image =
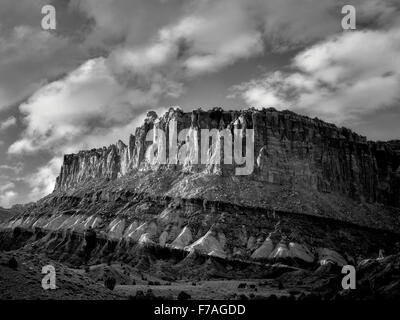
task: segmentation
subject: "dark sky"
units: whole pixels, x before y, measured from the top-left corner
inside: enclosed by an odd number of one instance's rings
[[[63,154],[113,143],[119,139],[126,140],[150,109],[162,113],[171,106],[181,106],[185,111],[200,107],[206,109],[218,106],[228,109],[244,108],[249,106],[287,109],[348,127],[372,140],[400,138],[400,5],[398,0],[357,0],[351,1],[356,10],[356,30],[343,30],[341,26],[343,1],[321,0],[146,0],[141,1],[121,0],[1,0],[0,5],[0,207],[34,201],[51,192],[60,169]],[[42,6],[52,4],[56,10],[57,29],[50,31],[41,29]]]

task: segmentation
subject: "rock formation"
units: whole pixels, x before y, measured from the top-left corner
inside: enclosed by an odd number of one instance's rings
[[[400,207],[400,141],[382,142],[371,142],[345,128],[340,128],[317,119],[312,119],[287,111],[277,111],[273,109],[234,111],[224,111],[220,108],[209,111],[196,110],[191,113],[185,113],[178,109],[171,109],[164,115],[159,117],[153,112],[149,112],[144,124],[136,130],[135,135],[130,137],[128,146],[121,141],[107,148],[95,149],[65,156],[63,165],[55,187],[55,191],[62,191],[93,179],[101,179],[114,180],[134,171],[149,169],[149,164],[145,157],[145,150],[153,143],[145,140],[150,129],[159,128],[165,132],[169,142],[169,123],[173,120],[177,121],[178,132],[183,129],[231,129],[235,127],[254,129],[255,168],[250,180],[266,184],[283,185],[294,189],[298,185],[323,193],[336,192],[360,201],[377,202],[396,207]],[[206,170],[207,166],[194,165],[188,169],[192,173]],[[224,165],[221,157],[221,165],[225,174],[232,174],[231,165]],[[169,164],[164,167],[182,171],[184,162],[176,165]],[[206,172],[213,175],[213,170]]]
[[[101,238],[116,242],[113,249],[98,248],[92,251],[99,255],[122,255],[133,242],[141,246],[158,246],[166,250],[177,250],[228,259],[281,260],[300,260],[306,263],[332,263],[343,265],[349,257],[353,259],[377,254],[380,248],[390,251],[394,243],[400,240],[400,141],[371,142],[347,129],[286,111],[272,109],[233,111],[218,109],[185,113],[179,109],[171,109],[161,117],[150,111],[144,123],[131,137],[127,145],[121,141],[108,147],[66,155],[53,193],[34,204],[30,204],[15,218],[1,225],[3,229],[20,228],[52,232],[52,245],[61,251],[68,233],[72,238],[91,229]],[[216,164],[195,163],[188,149],[176,164],[173,157],[168,157],[165,163],[149,160],[145,154],[152,142],[145,140],[151,129],[164,130],[166,141],[176,138],[170,130],[171,120],[177,123],[177,132],[188,129],[178,142],[181,148],[189,136],[195,137],[200,129],[219,130],[254,129],[254,171],[249,175],[236,175],[235,170],[241,164],[221,162]],[[221,142],[223,136],[218,135],[211,145],[196,141],[213,157],[218,152],[227,152]],[[165,149],[156,151],[170,155],[170,146],[167,142]]]

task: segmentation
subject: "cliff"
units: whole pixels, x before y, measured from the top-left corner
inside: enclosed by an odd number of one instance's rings
[[[372,203],[376,202],[396,207],[400,207],[400,141],[380,142],[372,142],[346,128],[339,128],[332,124],[302,116],[289,111],[278,111],[274,109],[231,111],[216,109],[209,111],[196,110],[190,113],[185,113],[178,109],[171,109],[160,118],[153,112],[149,112],[144,124],[136,130],[135,135],[131,135],[128,146],[121,141],[108,147],[66,155],[55,187],[55,191],[63,191],[95,179],[109,181],[140,171],[174,170],[178,172],[199,173],[218,176],[233,176],[237,164],[224,164],[222,155],[218,165],[200,164],[191,164],[189,154],[183,155],[183,159],[176,164],[168,157],[169,145],[166,144],[167,164],[150,163],[145,156],[145,152],[153,142],[146,141],[146,136],[151,129],[157,128],[165,131],[167,143],[172,135],[170,131],[170,123],[173,119],[177,124],[177,133],[184,129],[189,129],[189,133],[201,129],[229,129],[232,133],[234,128],[254,129],[254,169],[250,176],[236,176],[236,183],[253,183],[285,187],[295,190],[307,189],[320,193],[337,193],[358,201]],[[215,145],[210,144],[207,151],[211,154],[216,151]],[[200,132],[197,136],[199,146],[201,145]],[[220,147],[223,155],[222,143]]]

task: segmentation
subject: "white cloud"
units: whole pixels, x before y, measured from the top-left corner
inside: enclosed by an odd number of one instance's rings
[[[11,182],[9,182],[1,186],[0,187],[0,192],[2,192],[6,191],[10,189],[13,189],[15,186],[15,184]]]
[[[268,73],[262,77],[242,84],[233,88],[234,93],[239,94],[248,104],[269,107],[286,108],[316,116],[332,121],[343,123],[350,122],[368,113],[399,103],[400,99],[400,28],[394,28],[388,31],[364,31],[344,33],[317,44],[299,53],[292,61],[292,72],[280,72]]]
[[[56,177],[58,176],[62,163],[62,157],[56,157],[51,160],[44,166],[40,167],[37,171],[26,178],[26,181],[31,188],[29,193],[27,196],[27,201],[36,201],[41,198],[51,193],[54,189]]]
[[[21,112],[26,115],[24,119],[27,126],[20,139],[9,147],[9,153],[16,154],[27,152],[35,152],[39,150],[52,150],[55,154],[80,147],[84,147],[87,139],[94,140],[93,136],[97,135],[97,147],[109,142],[104,140],[105,132],[112,132],[129,124],[146,109],[148,105],[155,104],[163,93],[175,90],[166,80],[154,78],[143,90],[134,86],[127,88],[127,83],[119,80],[106,65],[104,57],[90,60],[61,80],[48,84],[38,91],[25,103],[20,106]]]
[[[0,172],[5,171],[11,172],[17,175],[22,172],[23,168],[23,164],[20,162],[17,163],[17,164],[13,166],[9,165],[0,165]]]
[[[0,123],[0,131],[8,129],[8,128],[13,126],[16,125],[16,118],[12,116],[10,117],[5,120],[1,122]]]
[[[0,79],[0,110],[4,109],[28,96],[38,89],[50,78],[58,76],[67,71],[73,65],[77,63],[79,57],[83,55],[83,49],[78,45],[71,45],[68,38],[57,36],[52,33],[36,28],[24,25],[19,26],[15,26],[9,34],[0,33],[0,73],[2,76]]]
[[[240,59],[251,57],[262,53],[263,47],[262,35],[252,20],[246,7],[242,1],[201,2],[191,7],[190,14],[184,16],[175,23],[165,26],[158,31],[154,39],[142,47],[138,47],[130,43],[115,50],[111,55],[111,61],[117,70],[127,69],[137,73],[144,73],[156,70],[167,77],[181,80],[187,76],[199,75],[204,73],[215,72]]]
[[[8,208],[9,207],[13,204],[14,199],[16,198],[17,194],[13,189],[15,188],[15,184],[11,182],[10,182],[0,186],[0,206]]]

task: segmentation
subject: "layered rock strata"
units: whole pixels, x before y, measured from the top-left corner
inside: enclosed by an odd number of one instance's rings
[[[171,109],[160,118],[153,112],[149,112],[144,124],[131,136],[127,145],[121,141],[108,147],[66,155],[57,181],[55,191],[63,191],[92,179],[101,179],[114,180],[139,170],[171,169],[193,173],[200,172],[217,175],[234,175],[233,169],[237,164],[224,164],[222,155],[218,165],[212,168],[205,164],[191,164],[188,159],[183,158],[181,162],[175,164],[172,158],[168,158],[170,139],[176,138],[170,131],[171,120],[177,123],[177,132],[187,129],[186,137],[192,131],[198,132],[202,129],[227,129],[233,132],[234,128],[245,129],[254,129],[254,169],[250,177],[243,177],[262,184],[281,185],[296,189],[298,186],[322,193],[339,193],[359,201],[376,202],[396,207],[400,205],[400,141],[382,142],[371,142],[345,128],[340,128],[317,119],[312,119],[287,111],[280,112],[273,109],[234,111],[224,111],[220,108],[209,111],[196,110],[190,113],[185,113],[178,109]],[[146,151],[153,142],[145,140],[151,129],[159,129],[166,133],[166,145],[167,165],[156,165],[146,160]],[[209,153],[224,151],[222,143],[218,151],[215,145],[209,144],[207,148]],[[199,149],[201,144],[201,133],[197,134]],[[242,144],[246,144],[245,136]]]

